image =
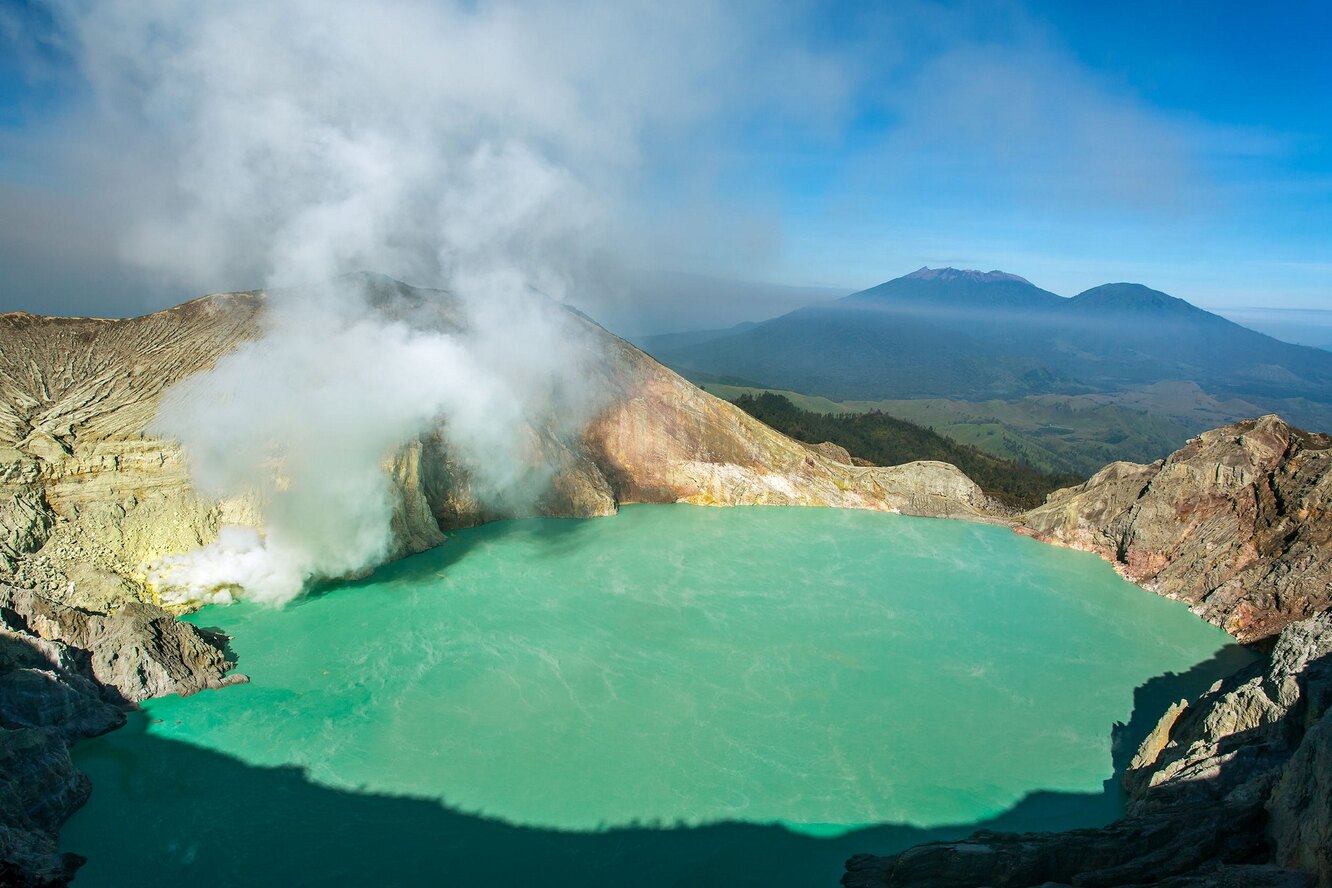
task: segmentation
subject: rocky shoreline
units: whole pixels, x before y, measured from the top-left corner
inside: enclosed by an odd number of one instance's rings
[[[1332,611],[1295,621],[1309,594],[1274,596],[1251,578],[1275,575],[1285,583],[1326,583],[1319,575],[1277,568],[1235,576],[1216,571],[1232,600],[1279,602],[1288,610],[1264,610],[1264,627],[1285,623],[1267,660],[1222,681],[1196,700],[1171,705],[1123,775],[1130,802],[1126,818],[1101,829],[1031,834],[980,833],[965,841],[922,845],[888,858],[862,854],[848,861],[847,888],[878,886],[1215,885],[1332,885],[1332,781],[1327,777],[1332,748]],[[89,782],[69,762],[69,744],[123,725],[125,708],[148,697],[201,690],[247,679],[230,675],[224,639],[178,621],[159,607],[131,600],[111,614],[75,608],[30,590],[0,585],[3,651],[0,661],[0,714],[6,819],[0,822],[1,884],[63,884],[82,861],[57,851],[58,826],[87,800]],[[1122,559],[1145,539],[1189,539],[1172,521],[1203,535],[1214,553],[1220,525],[1247,567],[1289,563],[1292,549],[1307,544],[1307,531],[1268,536],[1283,545],[1258,547],[1241,519],[1253,498],[1228,487],[1235,509],[1216,511],[1211,526],[1193,510],[1137,508],[1132,522],[1108,506],[1084,515],[1067,502],[1104,504],[1118,496],[1136,505],[1160,494],[1124,484],[1125,470],[1110,467],[1082,486],[1054,494],[1046,505],[1021,518],[1017,529],[1047,541],[1096,550],[1135,580]],[[1171,462],[1194,478],[1244,478],[1251,487],[1285,472],[1280,459],[1264,473],[1218,471],[1220,464],[1233,467],[1257,437],[1294,436],[1282,453],[1296,456],[1306,438],[1271,417],[1208,433],[1173,456],[1142,473],[1149,481]],[[1309,495],[1282,501],[1303,519],[1315,513],[1323,501]],[[1167,556],[1154,558],[1161,571],[1194,552],[1179,543]],[[1114,532],[1129,540],[1113,545],[1087,546],[1086,540],[1111,539]],[[1301,489],[1323,491],[1325,472]],[[1189,495],[1220,499],[1195,485]],[[1051,530],[1051,513],[1064,521]],[[1147,514],[1164,526],[1147,527]]]
[[[1095,552],[1110,561],[1126,578],[1156,593],[1189,603],[1195,612],[1245,643],[1267,641],[1292,622],[1304,619],[1332,606],[1332,437],[1292,428],[1274,414],[1206,431],[1166,458],[1149,465],[1111,463],[1081,485],[1052,493],[1045,504],[1023,515],[1020,531],[1049,542]]]
[[[1122,776],[1128,799],[1126,817],[1104,828],[1027,834],[981,832],[961,842],[929,843],[892,856],[859,855],[848,861],[845,888],[1018,888],[1022,886],[1116,886],[1167,885],[1175,888],[1230,885],[1278,888],[1332,884],[1332,691],[1332,611],[1288,626],[1279,636],[1269,658],[1220,682],[1195,701],[1180,701],[1169,708]]]
[[[1168,710],[1124,776],[1131,800],[1128,817],[1104,829],[1030,835],[980,834],[964,842],[923,845],[892,857],[857,856],[848,863],[847,886],[913,885],[1172,884],[1332,885],[1329,722],[1332,579],[1332,437],[1303,433],[1270,416],[1205,433],[1165,460],[1146,466],[1116,463],[1023,516],[1007,515],[952,465],[926,462],[883,468],[848,464],[843,452],[793,441],[711,396],[592,323],[580,320],[599,361],[594,372],[609,401],[576,441],[557,440],[537,421],[532,430],[557,471],[537,514],[602,516],[629,502],[820,505],[1008,523],[1040,540],[1095,551],[1144,588],[1181,600],[1243,642],[1275,642],[1269,662],[1227,679],[1194,701],[1180,701]],[[164,388],[260,333],[261,293],[200,298],[170,311],[123,321],[0,315],[0,583],[0,660],[0,884],[61,884],[79,863],[56,849],[56,830],[87,799],[88,785],[69,760],[69,743],[123,725],[125,709],[146,698],[233,683],[225,639],[175,620],[155,603],[142,563],[209,543],[223,523],[257,524],[254,503],[205,501],[191,487],[179,446],[145,435]],[[406,443],[386,469],[398,496],[395,557],[438,545],[448,530],[502,517],[481,507],[438,435]],[[406,287],[387,298],[421,299]]]
[[[188,693],[228,682],[224,640],[170,619],[147,580],[144,563],[209,544],[224,524],[259,525],[259,511],[250,500],[210,501],[193,489],[181,447],[147,432],[165,390],[263,332],[264,293],[205,296],[164,312],[121,320],[0,314],[0,573],[4,655],[0,662],[4,817],[0,830],[0,884],[50,884],[65,881],[78,861],[56,853],[55,831],[88,797],[87,781],[69,763],[68,744],[122,725],[124,707],[161,694]],[[530,432],[554,472],[547,494],[530,507],[533,514],[564,517],[609,516],[623,503],[823,505],[986,520],[1003,520],[980,488],[954,466],[930,461],[895,467],[851,466],[841,455],[792,440],[695,386],[582,316],[570,314],[571,333],[588,351],[588,384],[606,396],[604,405],[580,435],[570,440],[553,433],[554,417],[533,417]],[[515,515],[492,513],[473,494],[467,474],[451,460],[442,435],[428,434],[407,443],[384,467],[395,497],[393,558],[440,545],[446,531]],[[387,279],[367,275],[365,283],[385,312],[433,306],[444,329],[459,325],[459,307],[450,294],[417,290]]]
[[[979,833],[964,841],[921,845],[892,856],[859,855],[847,862],[846,888],[1077,886],[1332,886],[1332,577],[1332,438],[1296,430],[1272,415],[1205,432],[1165,459],[1149,465],[1113,463],[1082,484],[1050,495],[1046,504],[1022,516],[1018,531],[1055,544],[1096,552],[1145,589],[1190,603],[1193,611],[1243,641],[1272,648],[1265,660],[1224,680],[1195,700],[1180,700],[1169,707],[1121,776],[1128,798],[1126,817],[1102,829],[1033,834]]]
[[[132,601],[110,614],[82,610],[55,602],[31,590],[0,584],[0,885],[30,886],[63,884],[73,877],[83,858],[57,850],[60,826],[87,801],[91,788],[88,778],[74,767],[68,751],[73,742],[124,726],[127,710],[146,699],[174,693],[185,696],[206,688],[217,688],[247,681],[246,676],[228,673],[235,661],[227,654],[226,638],[179,621],[160,607]]]

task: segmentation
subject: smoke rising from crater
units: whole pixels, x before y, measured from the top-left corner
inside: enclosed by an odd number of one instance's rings
[[[540,466],[528,423],[543,424],[558,416],[567,435],[600,404],[601,393],[580,383],[589,359],[581,332],[552,302],[522,292],[526,282],[515,274],[488,281],[468,279],[465,292],[481,304],[465,334],[439,329],[429,318],[435,307],[421,304],[413,321],[392,318],[393,308],[372,307],[365,297],[376,282],[367,276],[343,277],[296,292],[275,291],[264,337],[221,359],[212,371],[185,380],[166,395],[153,430],[183,442],[200,490],[217,497],[247,496],[258,500],[266,535],[231,529],[209,547],[153,565],[149,575],[168,597],[225,601],[238,589],[247,596],[279,604],[297,595],[311,578],[346,576],[383,561],[393,550],[392,520],[399,495],[389,479],[386,462],[409,440],[443,423],[451,457],[467,471],[473,493],[495,508],[521,511],[529,507],[550,474]],[[509,317],[507,323],[488,315],[500,305]]]
[[[622,247],[620,201],[643,159],[643,133],[713,112],[729,80],[719,70],[739,45],[738,15],[713,4],[400,2],[381,6],[341,0],[241,0],[224,4],[137,0],[59,5],[76,56],[99,106],[99,127],[118,151],[143,153],[141,192],[124,244],[126,258],[184,282],[253,279],[269,291],[263,335],[167,394],[153,431],[182,441],[198,486],[213,497],[252,497],[263,514],[265,536],[230,528],[212,547],[154,565],[149,576],[183,599],[229,598],[233,591],[280,604],[314,578],[347,575],[378,563],[391,551],[395,496],[384,466],[405,443],[442,423],[449,448],[488,500],[513,504],[535,496],[530,417],[552,412],[573,429],[597,407],[603,394],[587,390],[586,350],[556,302],[605,280],[606,256]],[[366,270],[446,289],[463,309],[462,330],[440,321],[446,304],[382,304]]]

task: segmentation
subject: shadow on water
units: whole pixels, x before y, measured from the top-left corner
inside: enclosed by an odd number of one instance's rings
[[[437,800],[334,789],[311,782],[301,768],[252,766],[230,756],[148,734],[149,716],[133,712],[127,728],[77,747],[76,761],[94,778],[94,801],[64,830],[62,846],[91,858],[76,885],[124,884],[130,872],[144,884],[276,885],[351,885],[626,886],[836,886],[846,858],[861,851],[887,855],[921,842],[961,838],[977,830],[1042,831],[1101,825],[1118,817],[1122,809],[1117,780],[1131,753],[1169,703],[1205,690],[1215,680],[1254,658],[1234,645],[1183,674],[1167,674],[1144,683],[1135,694],[1135,710],[1128,723],[1114,726],[1115,776],[1101,793],[1033,792],[998,817],[974,823],[926,829],[905,825],[879,825],[832,838],[816,838],[773,825],[729,823],[701,826],[641,824],[595,832],[568,832],[517,825],[454,809]]]
[[[1135,689],[1133,710],[1128,723],[1116,723],[1112,730],[1112,759],[1116,786],[1138,748],[1154,728],[1169,706],[1182,700],[1192,701],[1205,692],[1218,680],[1231,675],[1254,662],[1257,658],[1255,651],[1238,644],[1228,644],[1219,650],[1210,658],[1181,673],[1169,672],[1149,680]]]
[[[521,537],[534,544],[530,557],[546,557],[563,556],[582,546],[594,536],[589,530],[589,519],[575,518],[532,518],[499,520],[474,527],[448,531],[442,544],[432,549],[393,561],[360,578],[316,581],[300,598],[285,606],[298,607],[336,591],[359,589],[380,584],[388,580],[405,581],[421,578],[432,578],[461,562],[472,552],[504,538]]]
[[[876,826],[833,839],[812,838],[778,826],[732,823],[693,827],[645,824],[594,832],[568,832],[519,826],[450,808],[434,800],[338,790],[312,783],[302,769],[254,767],[228,756],[146,733],[147,717],[138,712],[125,729],[81,746],[77,763],[94,777],[94,791],[119,796],[114,810],[95,801],[62,835],[64,847],[92,858],[75,884],[120,885],[131,871],[146,884],[277,885],[395,885],[584,886],[837,885],[845,858],[858,851],[888,852],[929,840],[960,837],[978,828],[1050,828],[1100,819],[1086,811],[1098,796],[1037,792],[991,823],[928,830],[905,826]]]

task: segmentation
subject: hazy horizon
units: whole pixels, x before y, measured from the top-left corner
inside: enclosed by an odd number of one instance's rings
[[[1135,3],[1105,9],[1022,3],[805,4],[780,10],[696,0],[668,11],[645,2],[611,9],[588,4],[572,16],[544,2],[412,4],[365,18],[362,34],[325,27],[323,45],[294,41],[310,14],[338,21],[326,8],[297,4],[237,13],[244,34],[192,26],[188,6],[165,3],[153,13],[182,46],[241,47],[257,33],[281,64],[268,72],[226,62],[249,90],[282,90],[325,79],[338,53],[354,53],[386,90],[405,84],[403,109],[454,94],[472,135],[515,135],[572,175],[599,204],[596,229],[577,229],[590,247],[580,272],[584,307],[627,330],[704,327],[721,320],[670,321],[691,311],[689,299],[664,312],[660,286],[641,297],[629,285],[637,279],[681,275],[745,284],[733,312],[756,320],[789,309],[792,289],[850,293],[925,265],[1010,270],[1066,296],[1109,281],[1137,281],[1212,310],[1332,308],[1332,119],[1321,112],[1332,65],[1318,45],[1332,14],[1316,2],[1290,4],[1279,17],[1237,2],[1211,7],[1207,16]],[[143,13],[132,5],[91,5],[75,0],[0,0],[0,309],[59,314],[135,315],[208,292],[262,287],[272,269],[262,239],[266,224],[254,205],[273,192],[226,194],[199,177],[227,174],[205,141],[249,152],[235,128],[254,118],[200,115],[193,59],[161,57],[171,43],[134,44]],[[414,15],[420,37],[392,66],[377,42]],[[391,136],[412,149],[404,168],[427,159],[431,136],[405,131]],[[412,275],[411,263],[386,263],[383,272],[431,287],[446,282],[432,272]],[[429,54],[434,41],[458,40],[456,67]],[[275,128],[245,137],[251,143],[280,145],[292,132]]]
[[[813,285],[792,285],[768,281],[730,279],[673,271],[640,272],[636,279],[641,296],[629,308],[600,314],[584,312],[616,334],[635,340],[661,335],[727,328],[742,324],[770,320],[794,310],[864,290],[911,272],[907,269],[872,283],[852,289]],[[1256,331],[1289,343],[1332,351],[1332,309],[1242,306],[1232,307],[1196,304],[1200,308]],[[253,286],[168,297],[159,305],[149,305],[131,313],[100,315],[108,317],[124,317],[160,310],[213,293],[244,291],[263,287]],[[1110,281],[1100,281],[1070,294],[1043,288],[1067,298]],[[0,305],[0,312],[21,311],[36,313],[31,308]],[[572,296],[568,304],[582,312],[577,296]],[[661,298],[667,293],[676,294],[669,302]],[[1011,269],[984,269],[1015,273]],[[719,301],[721,294],[731,298]]]

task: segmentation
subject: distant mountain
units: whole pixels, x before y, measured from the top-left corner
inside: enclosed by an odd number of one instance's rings
[[[745,329],[692,341],[647,341],[648,350],[670,365],[691,372],[838,399],[941,398],[973,400],[1022,398],[1033,394],[1115,392],[1168,380],[1192,380],[1214,395],[1241,398],[1290,415],[1294,421],[1321,428],[1332,413],[1332,353],[1284,343],[1140,284],[1119,283],[1100,286],[1067,299],[1005,272],[923,268],[908,275],[834,301],[804,308]]]
[[[758,326],[759,322],[747,321],[723,329],[701,330],[661,334],[642,337],[629,337],[629,341],[636,345],[665,351],[697,344],[744,332]]]
[[[1216,313],[1248,328],[1268,335],[1285,342],[1332,350],[1332,308],[1253,306],[1228,306],[1211,309]]]

